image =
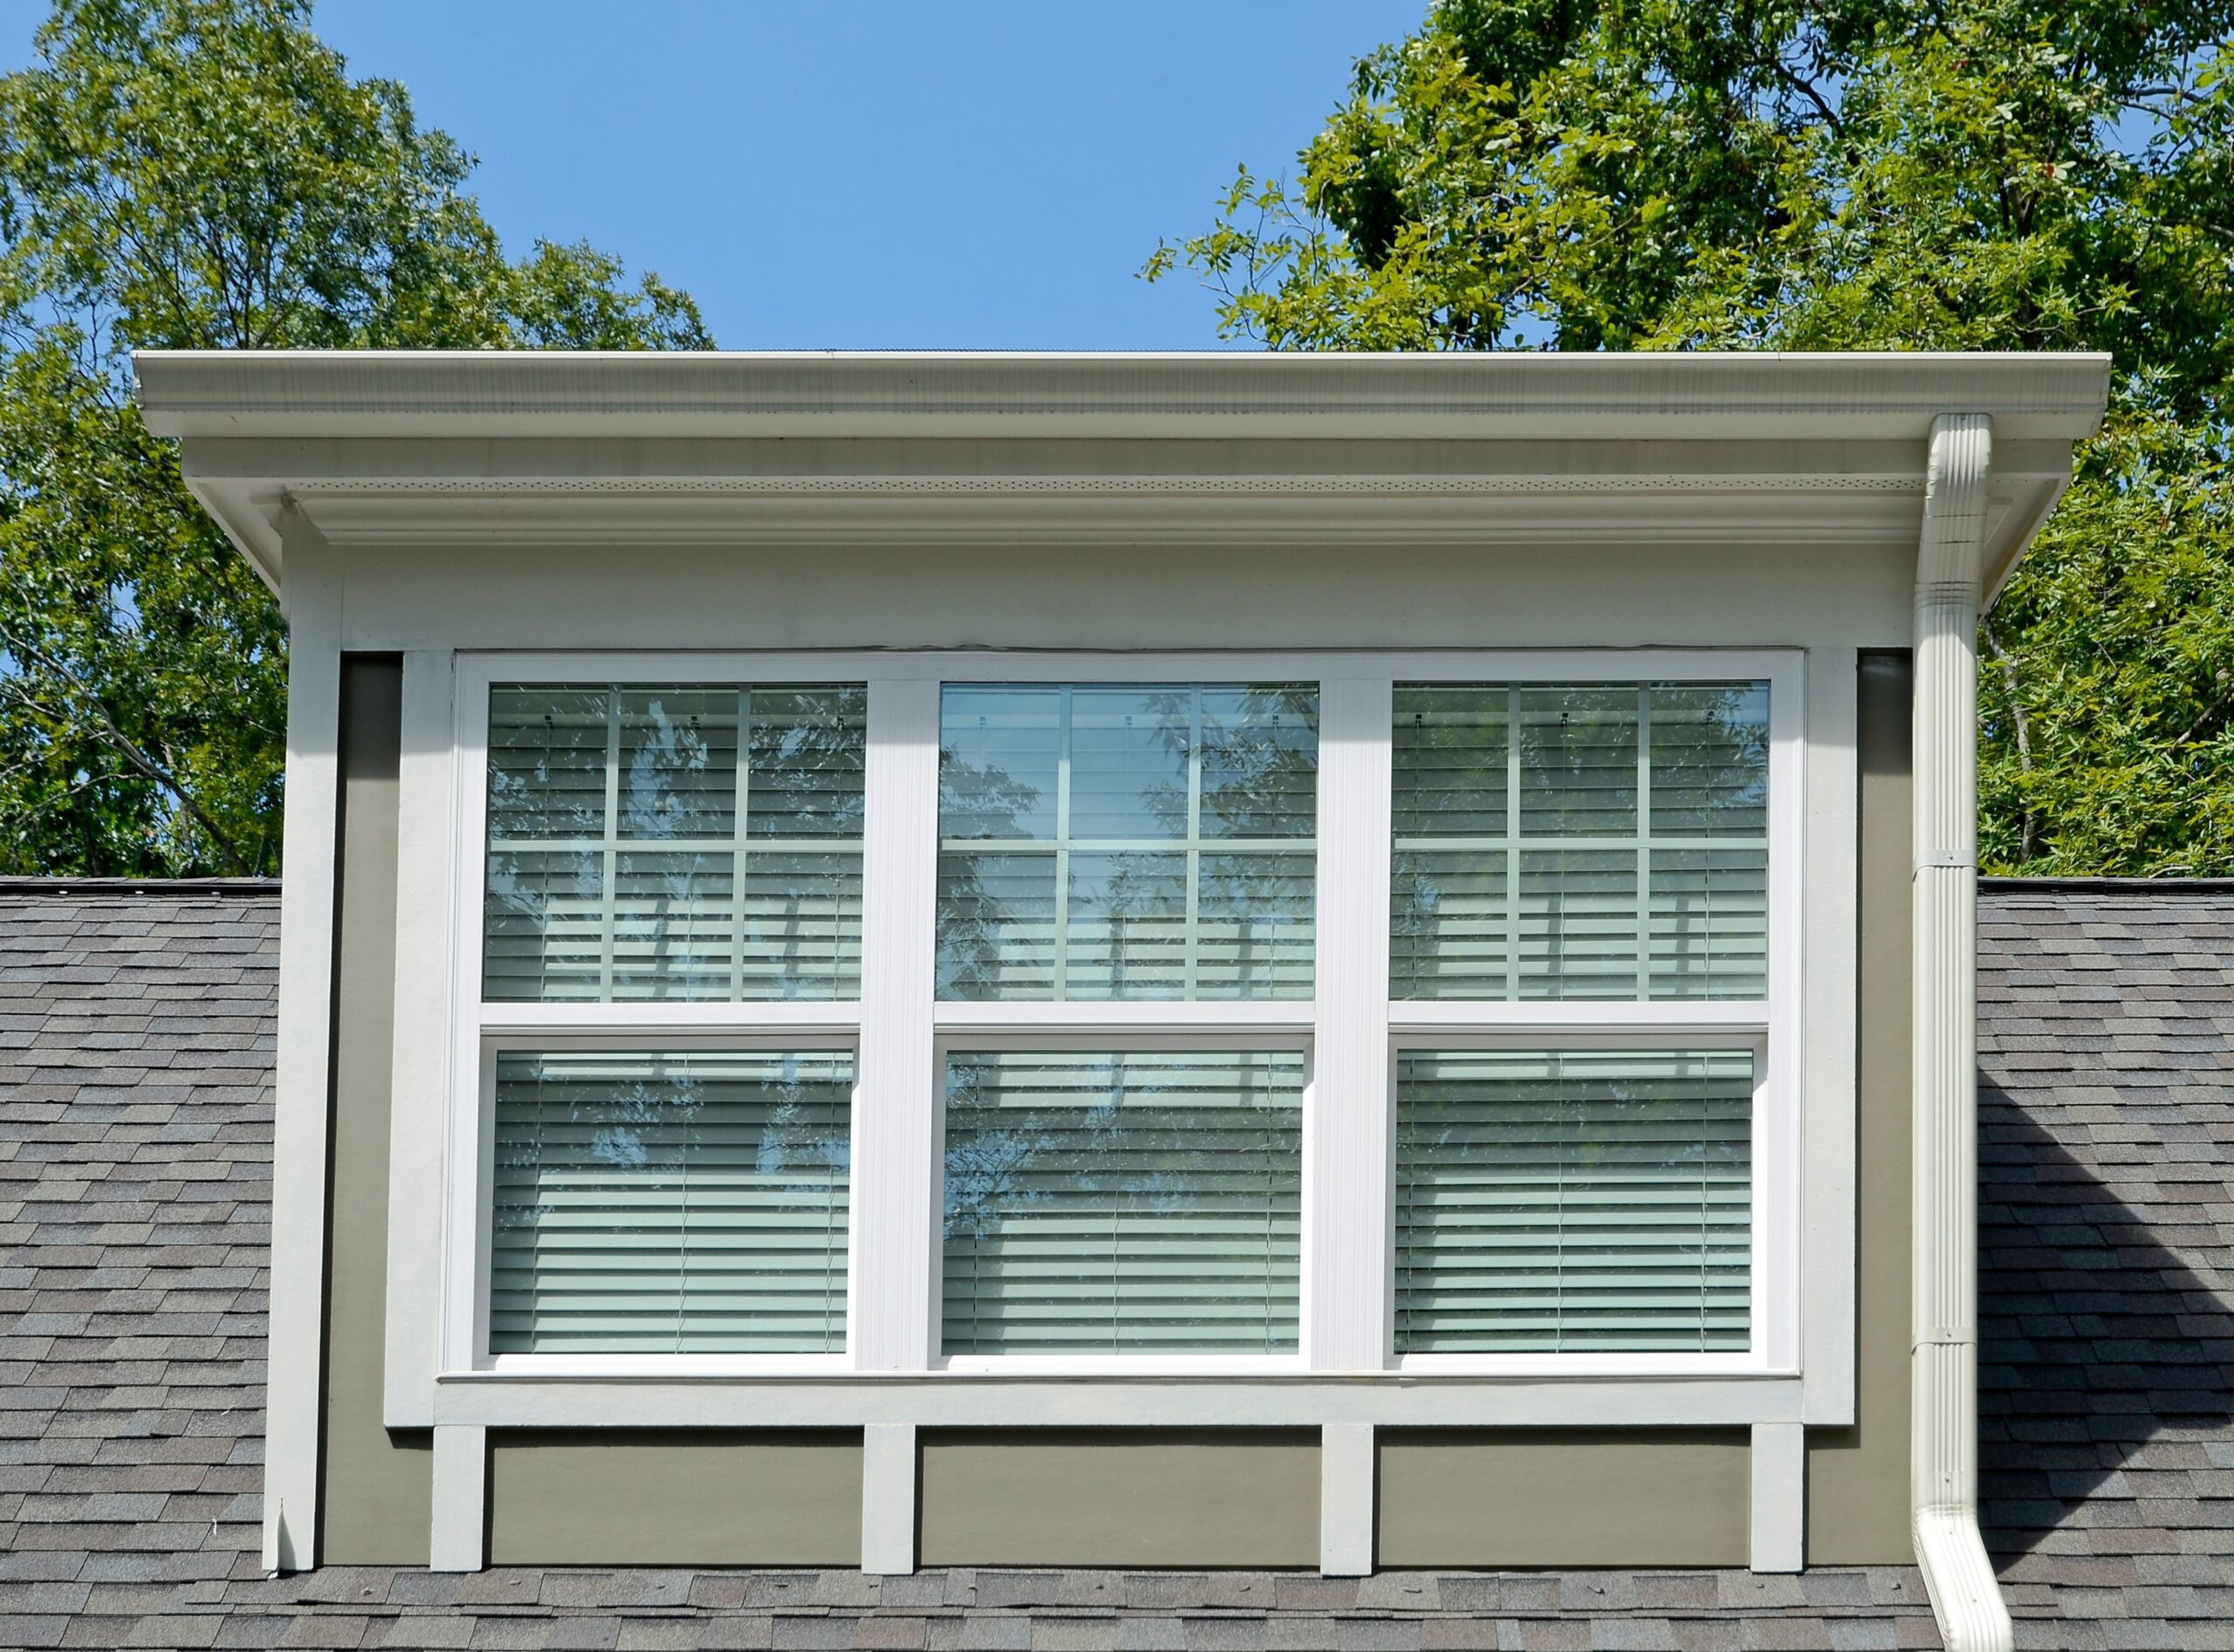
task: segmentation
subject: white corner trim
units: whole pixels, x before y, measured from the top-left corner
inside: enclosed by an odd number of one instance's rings
[[[1993,421],[1984,414],[1943,415],[1932,427],[1925,521],[1916,569],[1915,636],[1913,903],[1913,1224],[1911,1508],[1916,1556],[1949,1652],[2010,1652],[2014,1630],[1977,1526],[1977,1079],[1976,991],[1976,633],[1983,585],[1987,496],[1992,461]]]
[[[1326,1576],[1367,1576],[1374,1570],[1377,1503],[1377,1436],[1372,1423],[1347,1422],[1324,1425],[1321,1430],[1320,1572]]]
[[[1779,1422],[1754,1424],[1750,1432],[1750,1569],[1756,1573],[1797,1573],[1804,1568],[1806,1429],[1799,1423]]]
[[[913,1424],[872,1423],[864,1428],[861,1484],[861,1571],[874,1575],[901,1576],[911,1574],[916,1568],[917,1536],[916,1523],[918,1460],[917,1430]]]
[[[453,931],[456,772],[452,656],[446,651],[414,651],[404,655],[401,696],[394,994],[383,1419],[388,1428],[424,1428],[433,1425],[442,1286],[440,1243],[450,1061],[451,989],[456,947]]]
[[[1800,1366],[1806,1381],[1806,1422],[1820,1425],[1849,1425],[1854,1419],[1856,1353],[1856,1070],[1857,1051],[1858,659],[1855,648],[1811,648],[1807,657],[1807,741],[1804,835],[1806,904],[1802,944],[1802,1228],[1800,1244]]]
[[[1393,687],[1388,678],[1354,680],[1329,676],[1320,683],[1317,899],[1317,1024],[1304,1135],[1304,1218],[1308,1236],[1307,1293],[1302,1304],[1302,1343],[1311,1369],[1380,1371],[1391,1356],[1391,1167],[1392,1113],[1388,990]]]
[[[433,1439],[432,1498],[428,1570],[438,1572],[477,1572],[486,1565],[485,1534],[488,1462],[487,1429],[475,1424],[447,1424],[435,1428]]]
[[[332,994],[338,846],[336,841],[342,579],[338,560],[307,524],[291,516],[286,522],[290,572],[285,595],[290,635],[286,793],[275,1080],[268,1402],[262,1564],[266,1572],[291,1572],[315,1566],[319,1479]]]

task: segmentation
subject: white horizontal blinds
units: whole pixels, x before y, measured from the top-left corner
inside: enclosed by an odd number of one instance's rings
[[[1744,1352],[1750,1347],[1752,1060],[1750,1051],[1599,1051],[1407,1052],[1397,1062],[1396,1347],[1399,1353]]]
[[[1293,1351],[1298,1337],[1303,1058],[1299,1052],[959,1053],[948,1057],[946,1091],[942,1347],[947,1354],[1257,1354]]]
[[[853,997],[859,992],[865,691],[860,686],[497,686],[491,689],[483,993],[488,1001]]]
[[[1312,993],[1318,726],[1316,689],[1297,685],[949,685],[942,691],[937,988],[944,999],[1307,998]]]
[[[1397,686],[1395,696],[1391,996],[1401,999],[1760,999],[1766,992],[1767,684],[1756,682],[1686,684]]]
[[[572,1052],[500,1053],[496,1072],[490,1339],[491,1353],[812,1353],[843,1351],[846,1326],[852,1055],[846,1054]]]
[[[1766,994],[1768,876],[1768,685],[1756,682],[1666,686],[1653,689],[1650,703],[1653,760],[1649,775],[1648,968],[1655,997],[1753,998]]]

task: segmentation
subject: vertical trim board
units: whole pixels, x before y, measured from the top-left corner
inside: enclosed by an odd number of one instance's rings
[[[1326,1424],[1320,1432],[1320,1572],[1326,1576],[1367,1576],[1374,1571],[1375,1564],[1377,1453],[1376,1427],[1369,1423]]]
[[[861,1475],[861,1568],[865,1573],[890,1576],[909,1575],[915,1571],[917,1544],[918,1446],[916,1428],[907,1424],[869,1424],[864,1429]]]
[[[1805,1477],[1806,1457],[1804,1426],[1798,1423],[1756,1423],[1750,1431],[1749,1566],[1754,1573],[1796,1573],[1803,1569],[1805,1547]]]
[[[428,1570],[437,1572],[476,1573],[485,1566],[489,1452],[488,1429],[477,1425],[444,1424],[434,1430],[434,1463]]]
[[[316,1532],[320,1477],[320,1418],[336,885],[341,573],[335,558],[298,513],[290,509],[283,523],[290,575],[284,596],[290,637],[286,789],[275,1067],[269,1352],[262,1565],[268,1573],[307,1569],[318,1564]]]

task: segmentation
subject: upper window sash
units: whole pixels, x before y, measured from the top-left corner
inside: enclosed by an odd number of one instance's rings
[[[1397,683],[1394,690],[1392,758],[1391,996],[1398,999],[1758,999],[1765,995],[1768,917],[1771,691],[1765,679],[1545,684]]]

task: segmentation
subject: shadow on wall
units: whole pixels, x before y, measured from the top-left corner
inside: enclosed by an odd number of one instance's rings
[[[2048,1546],[2058,1527],[2129,1528],[2117,1552],[2178,1548],[2177,1528],[2213,1525],[2210,1504],[2195,1506],[2184,1471],[2234,1463],[2234,1305],[2169,1246],[2176,1244],[2198,1258],[2227,1251],[2228,1174],[2222,1147],[2217,1162],[2177,1162],[2142,1107],[2105,1142],[2073,1126],[2095,1164],[2084,1162],[2001,1088],[1982,1080],[1980,1467],[1987,1546],[2005,1559]],[[2128,1469],[2147,1470],[2147,1484],[2129,1480]],[[2191,1121],[2175,1130],[2198,1135]]]

